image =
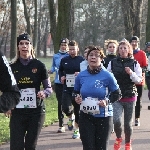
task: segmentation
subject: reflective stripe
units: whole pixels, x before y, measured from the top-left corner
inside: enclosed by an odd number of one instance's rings
[[[9,73],[11,77],[12,85],[16,85],[16,81],[13,74],[8,62],[5,56],[2,56],[2,58],[4,62],[8,69],[8,73]]]

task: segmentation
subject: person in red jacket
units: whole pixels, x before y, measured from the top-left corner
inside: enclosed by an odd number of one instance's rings
[[[137,89],[137,93],[138,93],[135,109],[135,126],[140,126],[140,112],[142,107],[142,103],[141,100],[142,96],[143,88],[145,84],[145,72],[147,65],[147,58],[145,52],[142,50],[140,50],[139,45],[139,38],[137,36],[133,36],[130,40],[130,43],[133,48],[134,59],[138,61],[142,69],[143,75],[142,73],[143,77],[143,81],[139,84],[136,85]]]

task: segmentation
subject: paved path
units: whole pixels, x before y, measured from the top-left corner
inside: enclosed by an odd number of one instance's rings
[[[82,144],[80,140],[81,139],[75,140],[76,139],[71,139],[73,131],[68,131],[68,130],[64,133],[59,134],[57,133],[56,132],[58,128],[58,123],[57,123],[45,128],[43,128],[39,138],[38,143],[37,150],[82,150]],[[150,150],[150,110],[147,109],[148,105],[150,105],[150,103],[147,97],[147,91],[145,90],[143,94],[143,107],[141,113],[141,125],[142,126],[138,127],[133,126],[134,130],[132,140],[133,138],[132,144],[133,150]],[[109,150],[113,150],[113,145],[115,137],[115,134],[112,134],[111,137],[110,143]],[[1,150],[9,150],[9,143],[6,144],[1,146],[0,149]],[[121,150],[125,150],[123,146]],[[66,120],[65,120],[66,122],[68,121]],[[66,126],[67,128],[67,125]]]

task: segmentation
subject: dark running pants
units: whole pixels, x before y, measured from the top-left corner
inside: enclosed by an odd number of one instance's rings
[[[138,95],[137,98],[135,109],[135,118],[140,118],[140,113],[142,106],[142,95],[143,89],[143,85],[136,85]]]
[[[36,150],[37,141],[43,125],[45,118],[45,114],[34,114],[28,115],[18,114],[14,114],[11,116],[10,123],[10,150]]]
[[[62,100],[63,86],[62,84],[55,84],[55,90],[56,96],[58,103],[58,113],[59,127],[63,127],[64,121],[64,116],[62,110]]]
[[[111,133],[113,126],[113,118],[112,116],[108,117],[94,117],[91,115],[85,114],[87,113],[80,112],[79,122],[79,126],[80,136],[83,146],[83,150],[108,150],[109,141]]]
[[[150,101],[150,76],[146,76],[146,83],[148,90],[148,97]]]
[[[62,108],[63,112],[67,115],[65,116],[69,116],[73,114],[74,113],[75,117],[75,121],[78,125],[79,118],[79,115],[80,105],[75,102],[75,98],[73,96],[72,98],[72,93],[63,92],[62,104]]]

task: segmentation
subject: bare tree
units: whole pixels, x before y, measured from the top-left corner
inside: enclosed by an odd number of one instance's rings
[[[11,0],[11,37],[10,52],[10,59],[12,59],[15,55],[17,47],[17,43],[16,45],[17,41],[17,0]]]
[[[148,8],[147,17],[146,30],[146,42],[150,41],[150,0],[148,0]]]
[[[122,9],[124,18],[125,34],[125,38],[128,39],[129,39],[134,35],[138,36],[140,39],[141,34],[140,32],[141,22],[141,18],[142,10],[143,0],[122,0]]]
[[[33,40],[33,46],[36,51],[37,47],[38,35],[38,23],[37,16],[38,18],[37,14],[38,16],[37,9],[37,0],[34,0],[35,11],[34,18],[34,27]]]
[[[31,31],[30,18],[30,14],[28,12],[27,5],[25,0],[22,0],[24,7],[24,13],[27,25],[27,33],[31,35]]]

